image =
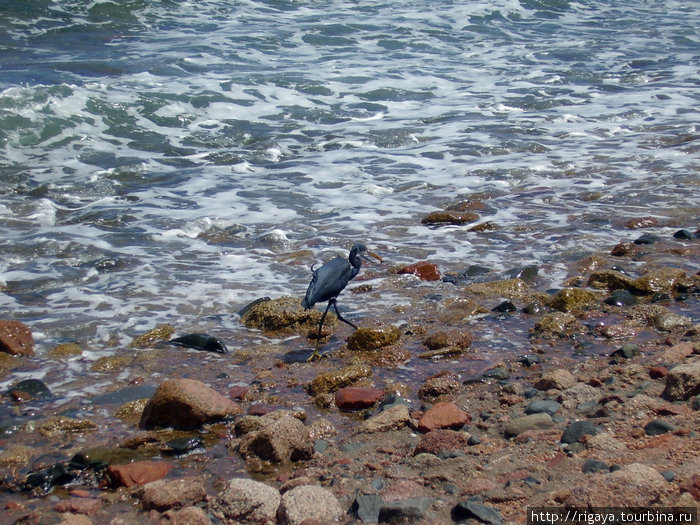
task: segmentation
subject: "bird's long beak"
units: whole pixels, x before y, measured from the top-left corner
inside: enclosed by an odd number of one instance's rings
[[[378,255],[375,253],[370,251],[366,251],[365,254],[374,258],[380,262],[378,263],[382,263],[384,262],[383,258]]]

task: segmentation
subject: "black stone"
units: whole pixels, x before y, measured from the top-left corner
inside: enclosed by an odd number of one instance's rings
[[[454,521],[461,523],[473,519],[489,525],[502,525],[503,521],[500,512],[496,509],[473,500],[469,500],[459,503],[453,508],[451,513]]]
[[[384,502],[380,495],[373,494],[362,494],[357,496],[350,509],[351,513],[353,514],[364,523],[378,523],[380,511],[384,505]]]
[[[540,356],[535,354],[530,354],[519,357],[519,362],[523,364],[525,366],[534,366],[532,365],[538,364],[542,361]]]
[[[587,459],[584,463],[582,470],[583,473],[592,473],[602,471],[609,472],[609,466],[604,462],[600,460],[594,459]]]
[[[381,507],[378,517],[378,523],[397,523],[416,522],[424,519],[428,509],[434,500],[433,498],[425,497],[420,497],[416,498],[411,498],[393,502],[386,503]]]
[[[25,486],[27,490],[32,490],[37,488],[44,492],[49,492],[54,485],[64,485],[72,481],[76,477],[72,470],[62,463],[56,463],[38,471],[33,472],[27,475],[25,479]]]
[[[27,379],[17,383],[9,389],[9,394],[20,393],[28,394],[31,398],[40,400],[45,399],[52,399],[55,397],[46,385],[41,380],[35,379]]]
[[[645,433],[649,436],[655,436],[663,434],[674,431],[676,428],[671,424],[665,421],[661,420],[653,420],[644,426]]]
[[[203,439],[197,436],[190,437],[177,438],[167,441],[166,444],[169,448],[168,452],[174,455],[183,455],[196,450],[200,450],[205,449]]]
[[[543,305],[538,302],[532,302],[525,306],[522,311],[526,314],[533,315],[538,315],[542,313],[544,309]]]
[[[537,277],[539,271],[537,266],[533,265],[529,265],[519,268],[515,268],[507,271],[506,274],[511,278],[518,278],[524,281],[529,282],[533,282]]]
[[[692,236],[691,232],[685,229],[681,229],[681,230],[676,231],[673,236],[675,239],[684,240],[692,240],[693,236]]]
[[[498,305],[492,309],[492,311],[500,313],[509,313],[514,312],[517,310],[515,306],[510,300],[506,300]]]
[[[564,431],[561,438],[561,443],[574,443],[579,442],[582,437],[586,435],[596,435],[598,432],[598,428],[593,425],[590,421],[577,421],[570,424]]]
[[[197,350],[210,351],[224,354],[228,352],[226,345],[220,338],[208,334],[198,333],[192,333],[167,341],[168,344],[190,348]]]
[[[609,305],[616,306],[620,307],[631,306],[638,304],[638,300],[632,293],[627,290],[623,290],[614,293],[610,296],[604,300],[604,303]]]
[[[641,245],[655,244],[654,243],[658,242],[659,238],[658,236],[651,234],[645,233],[633,242],[636,244]]]
[[[657,292],[652,296],[651,301],[653,303],[670,303],[672,299],[671,298],[670,294],[669,294],[665,292]]]

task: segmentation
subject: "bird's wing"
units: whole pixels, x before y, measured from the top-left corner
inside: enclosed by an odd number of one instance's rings
[[[309,308],[318,302],[326,301],[338,295],[345,287],[349,281],[353,277],[352,268],[347,260],[341,257],[337,257],[323,265],[314,272],[302,304],[303,308]]]

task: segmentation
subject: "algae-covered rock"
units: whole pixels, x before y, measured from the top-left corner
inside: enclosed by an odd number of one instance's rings
[[[606,289],[610,291],[623,290],[630,290],[632,287],[633,279],[620,272],[612,270],[594,272],[590,275],[587,282],[587,286],[597,289]]]
[[[94,422],[87,420],[81,420],[72,418],[65,416],[51,416],[38,424],[35,428],[41,434],[46,437],[55,437],[62,434],[68,434],[89,432],[97,430],[97,426]]]
[[[450,331],[441,331],[435,332],[427,336],[423,341],[423,345],[430,350],[436,350],[442,348],[453,346],[461,348],[468,348],[472,342],[472,336],[470,332],[466,330],[454,330]]]
[[[468,223],[477,221],[480,218],[478,214],[471,212],[451,210],[449,211],[436,211],[431,213],[424,217],[421,221],[422,224],[438,225],[442,224],[457,225],[462,225]]]
[[[569,337],[575,333],[581,331],[582,327],[574,315],[570,313],[560,312],[556,312],[544,316],[534,325],[534,330],[537,334],[548,337]]]
[[[135,338],[130,344],[130,348],[136,348],[140,349],[147,348],[152,348],[162,341],[168,341],[175,332],[175,327],[168,324],[162,324],[147,332]]]
[[[355,351],[365,351],[374,350],[388,346],[398,342],[400,335],[400,331],[396,326],[390,325],[378,328],[360,328],[353,333],[348,340],[348,349]]]
[[[128,356],[111,355],[113,356],[105,356],[98,359],[90,366],[91,371],[100,372],[111,372],[120,370],[128,366],[133,362],[133,357]]]
[[[669,268],[660,268],[662,269],[653,270],[646,273],[633,281],[632,286],[634,290],[640,293],[649,295],[660,292],[674,292],[677,286],[686,276],[685,272],[681,269]]]
[[[519,278],[512,278],[503,280],[472,284],[468,288],[469,291],[476,294],[493,297],[494,296],[512,298],[520,296],[528,290],[528,286],[526,282]]]
[[[264,330],[278,330],[286,328],[296,329],[303,325],[313,325],[318,326],[322,313],[314,308],[307,310],[302,307],[299,299],[291,297],[282,297],[277,299],[261,302],[251,307],[241,318],[241,322],[248,328]],[[336,316],[329,312],[324,322],[324,327],[336,323]]]
[[[565,288],[560,290],[550,299],[549,303],[551,307],[562,312],[569,312],[573,310],[580,309],[595,303],[599,301],[599,296],[594,292],[578,288]]]
[[[363,378],[372,376],[372,368],[365,364],[354,364],[341,369],[322,374],[313,379],[308,386],[309,393],[314,396],[323,393],[331,393],[335,392],[341,388],[348,386]]]
[[[49,350],[48,355],[51,357],[63,358],[82,354],[82,351],[79,345],[75,343],[64,343],[56,346]]]

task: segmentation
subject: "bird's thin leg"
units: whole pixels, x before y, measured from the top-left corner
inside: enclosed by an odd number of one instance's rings
[[[322,327],[327,314],[331,304],[330,300],[320,320],[316,341],[314,353],[309,357],[307,361],[313,361],[321,357],[318,350],[322,332]]]
[[[349,321],[342,317],[337,307],[336,301],[335,297],[329,301],[329,306],[331,302],[332,303],[336,313],[338,319],[353,327],[356,331],[359,328],[353,323]]]

